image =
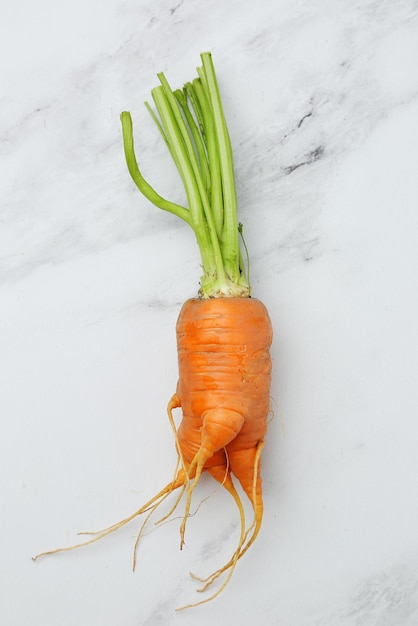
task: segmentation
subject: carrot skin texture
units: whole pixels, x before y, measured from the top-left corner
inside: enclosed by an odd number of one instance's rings
[[[272,340],[272,326],[266,308],[259,300],[250,298],[221,298],[217,299],[189,299],[182,307],[176,326],[179,369],[179,378],[176,395],[182,408],[183,418],[178,429],[178,440],[186,466],[200,453],[203,470],[218,466],[225,467],[228,462],[232,472],[238,479],[249,498],[253,501],[254,465],[250,463],[254,456],[258,443],[263,440],[266,432],[270,401],[271,361],[269,351]]]
[[[186,502],[183,520],[180,527],[181,549],[184,543],[185,527],[190,510],[192,493],[199,481],[202,472],[206,471],[230,493],[238,507],[241,521],[241,534],[237,548],[227,563],[204,579],[193,577],[204,584],[198,591],[204,591],[226,572],[226,579],[216,593],[204,600],[180,608],[194,607],[214,599],[227,585],[238,562],[258,536],[263,516],[263,505],[260,463],[270,406],[271,365],[270,350],[272,339],[272,328],[266,307],[258,300],[250,298],[215,298],[211,299],[190,299],[182,306],[176,326],[179,372],[177,390],[170,402],[168,412],[172,422],[171,408],[181,407],[183,415],[180,425],[175,434],[177,447],[185,477]],[[233,475],[239,482],[253,507],[253,523],[246,527],[243,505],[232,480]]]

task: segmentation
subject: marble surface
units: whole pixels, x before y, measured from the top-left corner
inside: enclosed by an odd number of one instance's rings
[[[305,626],[416,626],[418,622],[418,349],[417,243],[418,151],[418,3],[414,0],[352,2],[348,0],[242,0],[199,2],[188,0],[75,0],[71,3],[19,1],[2,6],[1,34],[0,201],[1,541],[1,622],[8,626],[138,626],[207,624]],[[266,519],[257,542],[240,563],[227,590],[215,602],[177,614],[175,608],[197,597],[188,572],[209,573],[227,559],[237,539],[237,512],[227,495],[206,478],[195,494],[196,513],[189,522],[186,548],[179,552],[178,520],[148,531],[139,548],[137,573],[131,573],[131,557],[138,521],[93,547],[32,563],[31,556],[40,550],[73,543],[79,530],[103,528],[132,512],[171,478],[175,461],[174,442],[164,411],[177,379],[174,325],[182,301],[197,292],[200,259],[192,236],[183,223],[151,206],[135,189],[123,163],[119,111],[132,111],[139,157],[145,175],[162,194],[182,203],[184,195],[175,171],[143,104],[162,69],[174,87],[193,77],[201,50],[213,51],[234,149],[240,214],[251,256],[253,293],[268,305],[274,327],[273,410],[263,462]]]

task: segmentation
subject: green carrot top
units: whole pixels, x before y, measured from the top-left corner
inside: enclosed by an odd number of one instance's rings
[[[134,150],[132,120],[129,112],[122,112],[121,117],[125,155],[129,171],[140,192],[158,207],[174,214],[186,221],[194,231],[200,251],[203,272],[199,294],[202,298],[221,297],[248,297],[250,293],[249,277],[244,264],[240,246],[241,225],[237,221],[237,209],[232,150],[211,53],[201,53],[202,67],[197,69],[198,75],[192,82],[186,83],[182,90],[172,90],[163,73],[157,74],[161,84],[151,91],[158,115],[146,104],[169,150],[182,179],[187,198],[187,208],[172,202],[160,196],[143,177],[138,166]]]

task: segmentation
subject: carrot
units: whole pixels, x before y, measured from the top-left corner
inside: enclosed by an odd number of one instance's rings
[[[232,162],[232,152],[215,73],[210,53],[203,53],[199,77],[173,93],[163,73],[159,75],[161,85],[151,91],[160,118],[147,106],[165,141],[183,180],[188,202],[187,208],[161,197],[141,175],[134,152],[131,115],[125,112],[121,116],[126,160],[130,174],[142,193],[158,207],[173,213],[188,223],[194,231],[201,254],[203,274],[198,298],[189,299],[182,307],[176,326],[179,375],[177,389],[168,404],[167,411],[177,448],[178,460],[173,480],[133,514],[104,530],[87,534],[92,538],[78,544],[41,553],[34,558],[91,544],[117,530],[141,514],[147,513],[135,543],[133,565],[135,569],[137,546],[147,522],[162,502],[177,489],[179,493],[169,512],[158,523],[170,517],[184,496],[184,512],[180,528],[180,548],[184,546],[185,529],[190,512],[192,495],[203,473],[207,472],[229,492],[238,507],[241,531],[237,547],[228,562],[205,579],[199,579],[203,584],[197,591],[203,591],[225,573],[225,580],[212,595],[199,602],[181,607],[181,609],[199,605],[214,599],[227,585],[237,563],[257,537],[262,522],[263,508],[260,462],[269,413],[271,365],[269,350],[272,339],[271,323],[265,305],[252,297],[248,273],[240,248],[241,224],[237,223],[236,195]],[[252,506],[254,520],[247,526],[242,501],[232,478],[237,479]],[[182,419],[178,429],[174,423],[173,409],[182,409]]]

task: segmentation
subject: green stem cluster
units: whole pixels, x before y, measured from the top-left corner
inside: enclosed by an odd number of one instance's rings
[[[194,231],[200,251],[203,273],[201,280],[200,296],[205,298],[212,297],[248,297],[250,293],[250,284],[240,248],[239,233],[242,233],[242,225],[237,223],[237,206],[232,151],[214,67],[210,52],[201,53],[202,67],[197,69],[198,77],[184,85],[183,89],[173,91],[163,73],[157,74],[161,84],[154,88],[151,93],[158,115],[145,103],[155,122],[168,148],[182,179],[187,199],[187,208],[172,202],[160,196],[143,177],[138,166],[134,150],[132,120],[129,112],[122,112],[121,117],[125,155],[129,171],[140,192],[158,207],[176,215],[188,223]]]

